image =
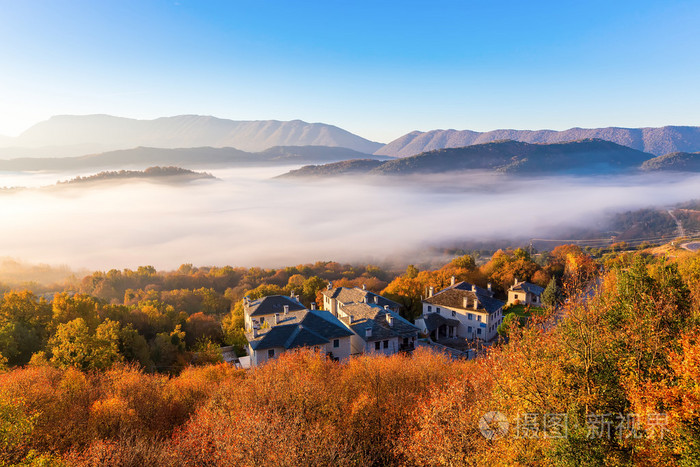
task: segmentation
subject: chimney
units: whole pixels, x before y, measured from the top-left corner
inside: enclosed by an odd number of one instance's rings
[[[451,285],[454,286],[455,284],[455,276],[451,276]]]
[[[519,282],[518,283],[518,279],[517,276],[514,280],[514,285],[515,285],[517,286]]]
[[[394,319],[392,315],[388,312],[385,314],[387,322],[391,328],[394,324]]]
[[[493,292],[492,289],[492,283],[490,282],[488,283],[487,284],[487,290],[492,293]]]
[[[468,308],[468,298],[469,297],[465,296],[463,298],[463,308],[466,309]]]
[[[273,324],[274,326],[278,325],[279,321],[279,314],[277,313],[275,313],[273,319]]]
[[[258,336],[258,331],[257,327],[253,324],[252,329],[253,338],[257,338]]]
[[[363,301],[366,305],[368,302],[368,298],[366,294],[363,299]]]
[[[284,315],[286,316],[289,312],[289,305],[284,305],[283,309],[284,311]]]
[[[475,311],[476,310],[477,310],[479,305],[479,301],[477,297],[475,297],[473,305]]]
[[[354,319],[353,315],[347,315],[348,320],[349,324],[352,324]]]
[[[434,293],[434,287],[432,286],[430,286],[429,289],[428,297],[432,297]]]
[[[365,337],[368,338],[372,337],[372,329],[371,325],[365,329]]]
[[[374,298],[374,303],[377,304],[379,303],[379,296],[375,295]]]
[[[471,292],[476,292],[477,290],[477,286],[473,284],[472,285],[471,290],[473,291]]]
[[[366,285],[364,284],[362,284],[362,290],[366,290]]]
[[[311,310],[316,310],[316,304],[317,303],[313,302],[311,304]]]
[[[329,281],[327,285],[327,290],[331,290],[332,288],[332,282]]]
[[[389,309],[389,305],[384,305],[384,309],[387,310]]]

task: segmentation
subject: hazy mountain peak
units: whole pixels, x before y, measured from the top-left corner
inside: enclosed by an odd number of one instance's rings
[[[27,147],[62,146],[94,146],[93,153],[110,149],[124,149],[142,146],[169,148],[180,148],[210,146],[215,147],[231,147],[248,151],[259,151],[275,146],[305,146],[310,145],[349,148],[369,155],[380,148],[381,144],[367,140],[335,126],[321,123],[308,123],[301,120],[281,121],[276,120],[236,121],[209,116],[193,115],[182,115],[145,120],[140,120],[101,114],[91,115],[57,115],[33,126],[16,138],[3,142],[5,146]]]

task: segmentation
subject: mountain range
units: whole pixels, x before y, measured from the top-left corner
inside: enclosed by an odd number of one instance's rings
[[[371,154],[380,148],[383,144],[373,142],[332,125],[320,123],[307,123],[300,120],[284,121],[269,120],[259,121],[235,121],[208,116],[186,115],[159,118],[152,120],[140,120],[103,115],[93,115],[77,116],[65,115],[52,117],[31,127],[17,137],[0,141],[7,149],[0,153],[4,157],[29,156],[52,156],[41,149],[48,147],[48,151],[61,151],[65,157],[65,148],[74,148],[71,155],[80,155],[108,150],[127,149],[142,146],[162,148],[186,148],[207,146],[216,147],[231,147],[246,151],[261,151],[276,146],[304,146],[311,145],[349,148],[361,152]],[[25,150],[32,147],[33,152]]]
[[[335,162],[343,160],[372,158],[380,160],[394,159],[386,156],[375,156],[340,147],[306,146],[276,146],[257,153],[253,153],[231,148],[216,148],[208,147],[175,149],[140,147],[75,157],[23,158],[0,160],[0,171],[22,171],[92,169],[135,167],[139,168],[156,165],[167,166],[209,167],[213,166],[242,167],[276,165],[292,165]]]
[[[548,144],[593,139],[605,140],[658,156],[678,152],[694,153],[700,150],[700,127],[688,126],[669,126],[654,128],[572,128],[564,131],[503,129],[486,132],[449,130],[413,131],[385,145],[366,139],[335,126],[322,123],[308,123],[300,120],[284,121],[271,120],[249,121],[236,121],[208,116],[184,115],[146,120],[141,120],[103,115],[64,115],[52,117],[31,127],[17,137],[0,137],[0,159],[28,157],[58,157],[77,156],[143,147],[171,149],[188,148],[234,148],[238,150],[257,153],[277,146],[318,146],[347,148],[365,154],[394,157],[407,157],[438,149],[463,147],[503,140]]]
[[[323,165],[311,165],[282,175],[282,177],[311,177],[349,175],[397,175],[445,173],[468,170],[485,170],[503,173],[526,174],[560,174],[591,175],[610,174],[639,169],[643,163],[654,156],[649,154],[607,141],[596,139],[590,139],[565,143],[533,144],[508,140],[456,148],[441,149],[387,161],[362,160],[346,161]]]
[[[656,128],[619,128],[615,127],[587,129],[581,128],[574,128],[563,131],[543,130],[513,130],[505,129],[486,132],[479,132],[468,130],[436,130],[425,132],[415,131],[407,134],[387,144],[375,152],[375,154],[397,157],[406,157],[437,149],[462,147],[502,140],[510,140],[531,143],[543,143],[548,144],[590,139],[599,139],[609,141],[657,156],[680,151],[691,152],[700,150],[700,127],[684,126],[667,126]]]

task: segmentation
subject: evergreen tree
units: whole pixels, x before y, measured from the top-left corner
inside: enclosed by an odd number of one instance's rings
[[[549,308],[554,308],[558,303],[560,299],[560,291],[556,281],[556,277],[552,277],[544,291],[541,298],[543,305]]]

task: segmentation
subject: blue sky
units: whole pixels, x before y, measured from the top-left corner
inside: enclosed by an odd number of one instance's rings
[[[410,131],[443,128],[486,130],[501,128],[527,129],[612,126],[700,125],[700,1],[551,1],[326,1],[204,0],[153,1],[141,0],[0,0],[0,134],[13,136],[50,115],[104,113],[141,119],[181,114],[203,114],[235,119],[297,119],[334,124],[371,139],[385,143]]]

